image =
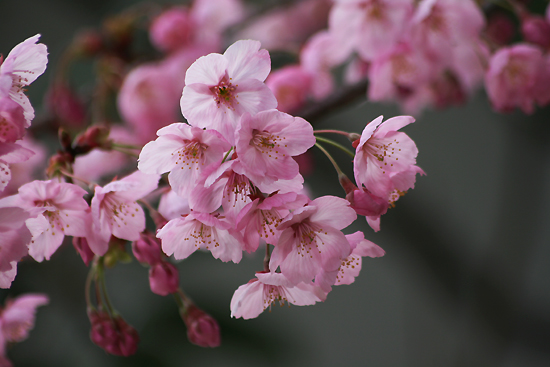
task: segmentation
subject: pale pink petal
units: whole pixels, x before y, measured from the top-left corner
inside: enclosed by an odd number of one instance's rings
[[[317,211],[311,215],[310,220],[325,226],[330,226],[337,229],[343,229],[352,223],[357,217],[356,213],[350,206],[348,201],[344,199],[332,196],[323,196],[312,201],[309,205],[317,207]]]
[[[0,271],[0,288],[5,289],[9,289],[16,276],[17,272],[17,261],[13,261],[10,263],[11,267],[9,270],[4,271]],[[2,350],[0,350],[0,366],[3,366],[2,361]],[[2,343],[3,336],[4,335],[0,336],[0,348],[2,348],[3,350]]]
[[[209,86],[216,86],[224,76],[228,67],[228,62],[227,58],[220,54],[214,53],[208,54],[210,55],[203,56],[196,60],[187,70],[185,80],[185,85],[188,86],[197,83],[203,84]]]
[[[262,82],[266,79],[271,69],[271,62],[269,54],[265,49],[260,50],[261,45],[259,41],[247,40],[240,40],[228,47],[223,56],[228,60],[227,68],[229,76],[235,81],[239,81],[246,79],[256,79]]]
[[[34,326],[36,310],[39,306],[45,305],[49,303],[49,298],[43,294],[34,294],[30,293],[17,297],[12,301],[8,301],[5,308],[2,313],[2,332],[8,341],[13,342],[19,342],[25,340],[28,336],[30,331]]]

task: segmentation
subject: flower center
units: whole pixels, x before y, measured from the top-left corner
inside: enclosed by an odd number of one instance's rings
[[[229,109],[235,110],[235,104],[238,104],[237,99],[236,89],[239,85],[233,85],[231,82],[231,78],[224,77],[217,86],[211,87],[210,89],[214,96],[214,99],[219,109],[222,104]]]
[[[292,226],[295,232],[295,237],[298,241],[297,248],[298,254],[303,257],[308,256],[312,259],[314,250],[318,251],[319,255],[321,252],[321,247],[320,249],[317,242],[318,234],[323,233],[327,234],[323,229],[317,226],[310,222],[300,222],[302,223],[297,223]],[[320,244],[323,244],[322,239]]]
[[[199,169],[198,165],[203,156],[203,152],[209,147],[204,145],[197,141],[190,141],[177,151],[172,153],[172,156],[176,156],[176,160],[175,164],[180,166],[181,170],[187,167],[191,170],[194,166],[197,170]]]
[[[385,174],[385,169],[393,167],[393,160],[398,160],[398,158],[394,158],[393,155],[401,150],[397,145],[400,142],[395,139],[393,141],[387,142],[371,137],[363,147],[367,155],[369,155],[378,161],[379,167]],[[387,166],[389,161],[389,167]]]

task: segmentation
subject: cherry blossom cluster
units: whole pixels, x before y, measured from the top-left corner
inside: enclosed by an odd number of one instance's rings
[[[367,98],[372,101],[397,102],[407,113],[416,113],[426,107],[443,107],[464,102],[467,97],[484,85],[494,110],[507,113],[517,107],[526,113],[532,113],[536,104],[543,107],[550,102],[550,94],[547,85],[550,75],[550,5],[544,16],[531,13],[521,0],[505,0],[486,5],[484,10],[473,0],[335,0],[328,13],[326,27],[319,26],[319,31],[310,37],[300,50],[298,64],[286,66],[274,72],[267,83],[280,101],[279,109],[288,112],[296,112],[310,100],[318,100],[328,96],[337,84],[330,71],[338,66],[345,65],[344,80],[349,83],[357,83],[368,79]],[[258,24],[243,31],[241,35],[264,38],[277,47],[276,36],[265,36],[268,30]],[[519,23],[522,42],[514,43],[515,23]],[[290,19],[294,9],[286,13]]]
[[[148,11],[123,13],[124,20],[107,22],[103,31],[78,34],[63,59],[68,63],[84,57],[97,61],[97,88],[87,106],[70,85],[69,67],[60,68],[45,99],[50,125],[30,126],[35,112],[23,90],[47,69],[47,50],[36,35],[16,46],[0,63],[0,288],[10,288],[16,276],[18,262],[31,258],[38,262],[51,260],[63,243],[71,242],[89,270],[85,290],[91,340],[110,354],[129,356],[138,350],[139,334],[110,303],[104,269],[134,258],[147,268],[150,290],[157,295],[174,297],[191,342],[202,347],[217,347],[221,341],[219,325],[180,288],[177,262],[203,250],[222,262],[240,263],[244,253],[264,252],[263,260],[251,280],[237,288],[229,305],[231,317],[248,319],[257,317],[276,301],[303,306],[325,301],[333,286],[353,283],[362,268],[362,257],[382,257],[385,252],[361,232],[343,233],[361,215],[375,232],[381,229],[381,218],[415,183],[417,174],[425,174],[416,164],[417,146],[401,129],[415,121],[412,116],[379,117],[366,124],[361,134],[336,130],[314,130],[312,123],[290,113],[302,107],[310,97],[319,101],[331,95],[337,84],[330,69],[356,52],[359,56],[353,64],[362,69],[366,64],[355,35],[335,49],[334,14],[343,3],[356,6],[358,2],[307,1],[273,16],[270,25],[276,26],[289,19],[299,19],[313,12],[316,16],[285,35],[296,52],[313,32],[329,24],[329,30],[314,36],[301,48],[301,64],[271,72],[271,56],[258,40],[238,40],[221,53],[224,33],[239,23],[247,12],[238,0],[195,0],[190,7],[177,6],[160,10],[150,19]],[[334,196],[310,197],[298,160],[311,149],[319,149],[333,165],[344,191]],[[2,334],[2,341],[18,341],[28,334],[35,308],[48,302],[46,296],[24,296],[0,313],[0,326],[9,325],[9,309],[21,311],[24,325],[17,336]],[[131,55],[128,39],[144,15],[149,21],[149,38],[157,52],[155,61],[137,64],[143,55]],[[40,162],[47,149],[32,141],[32,128],[53,129],[61,148],[52,154],[40,178],[31,176],[34,167],[44,168]],[[347,177],[326,147],[339,148],[353,157],[353,178]],[[342,135],[349,139],[349,148],[326,137],[325,133]],[[119,116],[109,116],[109,102],[116,102]],[[178,108],[186,121],[178,122]],[[117,101],[107,100],[114,94]]]

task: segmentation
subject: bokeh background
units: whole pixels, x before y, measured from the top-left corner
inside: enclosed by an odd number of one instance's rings
[[[518,112],[506,115],[493,112],[483,91],[478,93],[463,106],[418,114],[416,122],[404,129],[419,146],[418,164],[428,174],[382,218],[382,232],[374,233],[361,218],[345,232],[364,230],[366,237],[384,248],[387,255],[378,259],[364,258],[362,272],[353,285],[336,287],[325,302],[308,307],[276,307],[253,320],[230,319],[229,303],[235,288],[251,279],[262,260],[262,255],[245,257],[239,265],[223,263],[201,252],[178,264],[182,288],[204,309],[218,319],[222,330],[222,346],[211,350],[190,345],[173,299],[150,293],[146,269],[135,261],[107,271],[108,288],[116,307],[139,332],[142,339],[137,354],[128,358],[110,356],[91,342],[83,292],[87,269],[68,242],[49,261],[39,264],[27,260],[19,265],[19,274],[10,290],[0,290],[0,300],[27,292],[47,292],[51,304],[39,309],[36,325],[29,339],[12,347],[7,353],[16,366],[104,366],[392,366],[423,367],[432,366],[537,367],[550,366],[550,108],[538,109],[531,117]],[[41,41],[49,47],[51,68],[78,29],[98,26],[104,17],[136,2],[131,0],[0,0],[0,52],[6,55],[13,46],[36,33],[42,33]],[[368,122],[382,114],[388,118],[402,113],[393,106],[359,102],[315,121],[318,128],[334,127],[360,132]],[[324,156],[314,151],[315,172],[308,179],[313,194],[344,196],[334,171]],[[38,112],[51,75],[50,69],[29,88],[29,95]],[[339,162],[348,160],[334,152]]]

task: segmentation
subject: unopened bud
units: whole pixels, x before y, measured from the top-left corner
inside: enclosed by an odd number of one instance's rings
[[[91,325],[90,337],[94,343],[109,353],[114,355],[123,356],[128,356],[134,354],[137,350],[137,345],[139,341],[139,336],[136,330],[125,321],[122,317],[118,316],[111,317],[107,312],[101,311],[90,311],[88,314]]]
[[[73,40],[72,46],[73,52],[79,56],[88,57],[92,57],[98,54],[104,47],[104,43],[101,35],[98,31],[94,30],[86,30],[77,34]]]
[[[527,15],[522,21],[521,30],[525,41],[538,45],[544,48],[550,47],[550,25],[543,17],[539,16],[531,15]]]
[[[361,135],[357,133],[349,133],[348,136],[348,138],[352,143],[353,148],[357,148],[357,145],[358,147],[360,141]]]
[[[215,347],[219,346],[221,341],[219,325],[215,319],[194,305],[190,305],[182,316],[187,328],[187,335],[190,342],[199,346],[206,347]]]
[[[145,232],[140,234],[140,238],[132,243],[132,250],[135,257],[139,262],[151,265],[161,262],[161,249],[160,245],[159,240],[149,233]]]
[[[83,133],[76,137],[75,142],[74,150],[80,154],[85,154],[91,150],[95,148],[101,148],[106,149],[110,148],[108,137],[111,130],[107,126],[95,125],[90,127]]]
[[[71,126],[81,126],[86,116],[84,107],[80,100],[78,100],[74,91],[67,85],[63,83],[56,83],[50,87],[45,97],[45,102],[51,112],[61,121]]]
[[[149,279],[150,287],[152,292],[159,295],[164,296],[177,292],[179,285],[179,274],[177,268],[173,264],[166,262],[162,261],[155,264],[150,267],[149,272]]]
[[[93,258],[94,254],[92,250],[91,250],[89,246],[86,238],[82,237],[73,237],[73,239],[72,243],[86,265],[87,267]]]

